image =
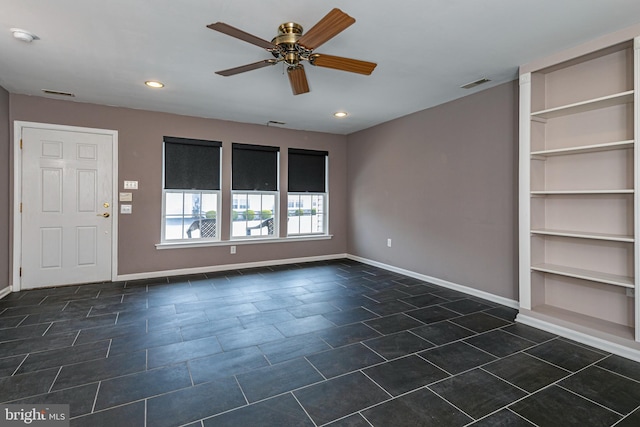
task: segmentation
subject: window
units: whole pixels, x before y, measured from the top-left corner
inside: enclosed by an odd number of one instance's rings
[[[324,151],[307,150],[290,148],[288,152],[288,235],[327,234],[327,194],[326,190],[328,153]]]
[[[218,240],[217,214],[220,206],[220,166],[221,142],[172,137],[164,136],[164,168],[162,242],[199,239]]]
[[[232,238],[260,237],[277,236],[278,214],[278,160],[279,148],[275,147],[233,143],[232,148]]]

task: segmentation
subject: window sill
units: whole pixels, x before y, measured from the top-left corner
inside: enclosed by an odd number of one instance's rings
[[[295,236],[276,238],[265,238],[243,239],[216,241],[207,241],[189,242],[185,241],[160,243],[155,245],[157,250],[188,248],[210,247],[221,246],[229,246],[273,243],[282,243],[308,241],[327,240],[332,239],[333,235],[305,235],[301,236]]]

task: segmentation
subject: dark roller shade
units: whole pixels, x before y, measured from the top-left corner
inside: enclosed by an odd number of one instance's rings
[[[307,192],[324,193],[326,190],[326,159],[329,152],[289,148],[288,153],[288,192]]]
[[[165,189],[202,190],[220,190],[220,154],[221,142],[171,137],[164,136]]]
[[[238,144],[234,143],[232,147],[232,190],[239,190],[262,191],[278,191],[278,147],[263,146],[244,144]]]

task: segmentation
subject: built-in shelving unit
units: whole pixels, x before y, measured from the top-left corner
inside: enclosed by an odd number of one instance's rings
[[[637,294],[639,283],[639,211],[638,207],[639,171],[638,150],[640,82],[639,59],[640,39],[637,38],[520,75],[520,312],[517,320],[554,330],[574,330],[577,337],[593,337],[596,343],[614,343],[640,358],[640,298]]]

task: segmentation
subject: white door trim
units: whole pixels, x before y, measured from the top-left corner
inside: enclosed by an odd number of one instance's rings
[[[82,132],[108,135],[112,137],[113,157],[113,169],[112,173],[113,179],[114,208],[112,212],[112,221],[113,229],[111,234],[112,242],[112,251],[111,280],[117,280],[118,270],[117,266],[118,234],[118,205],[117,201],[118,189],[118,131],[102,129],[22,121],[15,120],[14,125],[14,145],[13,150],[14,154],[13,175],[14,180],[13,193],[13,254],[12,277],[12,290],[16,292],[21,290],[21,279],[20,274],[22,246],[22,227],[20,210],[22,181],[22,153],[20,146],[23,128],[32,128],[74,132]]]

